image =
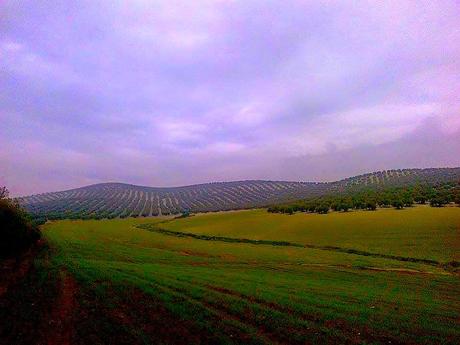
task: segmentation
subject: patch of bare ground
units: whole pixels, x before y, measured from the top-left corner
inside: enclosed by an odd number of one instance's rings
[[[45,242],[41,241],[24,254],[15,259],[3,261],[1,266],[0,293],[0,344],[55,345],[72,345],[73,321],[72,315],[75,307],[75,298],[76,284],[74,279],[64,271],[60,272],[53,268],[50,261],[50,250]]]
[[[2,272],[2,294],[0,298],[0,345],[23,345],[46,344],[43,323],[50,316],[51,308],[58,294],[58,279],[51,267],[49,260],[49,250],[45,242],[41,242],[16,260],[14,264],[10,262],[4,262]]]
[[[198,324],[191,320],[185,320],[168,310],[162,301],[155,296],[148,294],[134,287],[115,287],[108,283],[101,282],[95,290],[80,289],[78,293],[78,299],[80,303],[78,310],[76,329],[77,338],[75,344],[81,345],[86,344],[135,344],[221,344],[219,337],[214,333],[204,329]]]
[[[76,297],[77,285],[73,277],[64,270],[61,270],[60,274],[59,293],[54,303],[52,311],[48,319],[44,320],[45,340],[45,344],[52,345],[69,345],[73,344],[72,340],[74,337],[74,318],[73,314],[76,307]]]
[[[13,286],[24,278],[29,271],[33,263],[33,261],[37,253],[43,245],[43,241],[41,240],[34,246],[33,246],[27,251],[16,258],[11,258],[0,261],[0,298]]]

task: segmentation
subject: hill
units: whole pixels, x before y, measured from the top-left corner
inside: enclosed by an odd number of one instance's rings
[[[170,187],[164,188],[140,186],[120,183],[102,183],[64,191],[39,194],[18,198],[18,202],[35,216],[42,216],[50,219],[65,218],[108,218],[136,216],[151,216],[177,214],[185,211],[196,212],[205,212],[244,209],[266,206],[271,204],[349,191],[357,191],[365,189],[377,189],[410,185],[417,183],[433,184],[460,180],[460,168],[405,169],[381,171],[352,177],[333,182],[306,182],[266,181],[254,180],[230,182],[220,182],[178,187]]]

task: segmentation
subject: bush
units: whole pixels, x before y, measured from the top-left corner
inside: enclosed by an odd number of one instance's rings
[[[375,211],[377,207],[377,206],[376,202],[372,201],[367,201],[366,204],[366,209],[368,210]]]
[[[414,202],[413,198],[409,196],[405,196],[402,198],[403,206],[406,207],[412,207]]]
[[[402,201],[403,200],[397,199],[395,200],[393,200],[391,204],[394,208],[399,209],[403,209],[404,205]]]
[[[447,204],[448,204],[448,202],[445,198],[441,197],[435,197],[430,200],[430,206],[435,207],[442,207]]]
[[[325,204],[321,204],[323,205],[319,205],[316,209],[316,212],[320,214],[327,214],[329,210],[329,206]]]
[[[40,233],[37,227],[33,225],[25,211],[21,209],[18,204],[13,203],[10,199],[2,198],[0,202],[0,258],[11,257],[17,255],[28,248],[40,238]]]

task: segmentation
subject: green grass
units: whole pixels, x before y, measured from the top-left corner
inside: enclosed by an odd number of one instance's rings
[[[376,211],[357,211],[345,213],[331,213],[326,215],[298,213],[291,216],[280,214],[269,214],[264,210],[247,211],[199,215],[175,221],[164,225],[166,229],[185,231],[201,234],[256,239],[264,239],[288,241],[305,244],[330,245],[346,248],[352,248],[366,251],[419,258],[431,259],[443,262],[460,260],[460,208],[456,207],[434,208],[427,206],[418,206],[398,211],[391,209],[380,209]]]
[[[178,237],[137,228],[139,224],[152,223],[171,230],[226,237],[291,242],[349,248],[407,257],[428,258],[444,262],[454,260],[459,250],[460,209],[417,207],[401,211],[385,210],[318,215],[300,214],[292,216],[269,214],[262,210],[209,214],[164,222],[160,219],[135,219],[92,221],[62,221],[45,224],[44,233],[56,251],[54,261],[71,271],[83,287],[89,287],[104,297],[108,286],[117,286],[121,291],[134,287],[141,290],[146,296],[153,296],[177,321],[191,326],[199,336],[189,342],[230,343],[385,343],[391,342],[439,343],[456,343],[459,338],[460,294],[458,274],[439,266],[312,248],[204,240],[190,237]],[[149,337],[144,329],[133,324],[131,333],[149,343]]]

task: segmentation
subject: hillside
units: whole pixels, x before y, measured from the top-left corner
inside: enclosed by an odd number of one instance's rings
[[[408,169],[380,171],[348,178],[339,181],[318,183],[314,182],[261,181],[255,180],[231,182],[221,182],[178,187],[161,188],[140,186],[118,183],[103,183],[65,191],[39,194],[18,198],[19,203],[36,216],[45,216],[49,218],[108,218],[138,216],[152,216],[174,214],[186,211],[195,212],[204,212],[241,209],[259,207],[275,203],[354,190],[386,188],[421,183],[435,184],[441,182],[456,181],[460,179],[460,168],[432,168],[430,169]]]

